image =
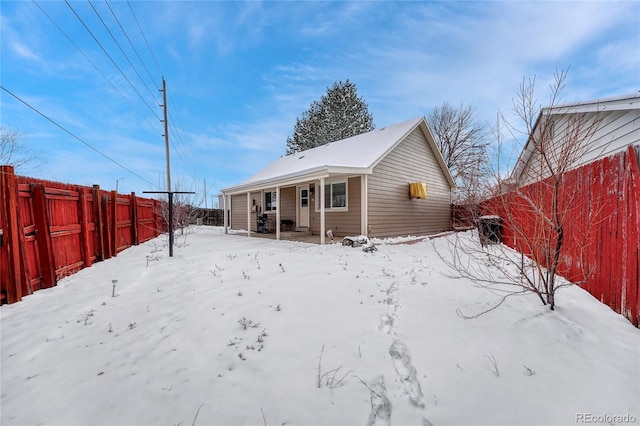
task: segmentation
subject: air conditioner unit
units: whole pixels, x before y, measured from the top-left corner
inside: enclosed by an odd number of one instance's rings
[[[411,199],[426,199],[428,191],[427,184],[420,182],[409,183],[409,194]]]

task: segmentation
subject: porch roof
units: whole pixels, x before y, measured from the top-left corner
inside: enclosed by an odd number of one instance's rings
[[[242,192],[265,189],[270,187],[292,185],[336,174],[371,174],[375,165],[402,140],[420,124],[429,132],[423,117],[410,120],[345,139],[283,157],[277,160],[256,173],[238,185],[223,189],[222,192],[227,195]]]

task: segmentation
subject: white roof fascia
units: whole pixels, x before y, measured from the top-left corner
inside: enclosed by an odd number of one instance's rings
[[[410,134],[418,127],[422,130],[426,140],[445,176],[451,187],[451,191],[455,190],[457,186],[450,171],[445,162],[442,154],[435,143],[435,140],[428,126],[424,117],[420,120],[391,146],[371,167],[372,170],[376,166],[406,138]]]
[[[598,112],[611,111],[640,109],[640,92],[633,94],[604,98],[589,101],[585,101],[562,105],[558,105],[552,108],[543,108],[553,114],[577,113]]]
[[[440,165],[443,172],[451,187],[451,191],[454,191],[457,187],[452,175],[440,151],[435,142],[435,139],[428,126],[424,120],[421,124],[421,129],[425,132],[425,136],[435,156],[437,161]]]
[[[531,134],[529,134],[526,141],[524,146],[517,159],[513,169],[510,175],[510,179],[515,182],[518,182],[521,174],[525,166],[528,162],[530,157],[532,154],[532,150],[530,149],[531,141]],[[548,109],[542,109],[539,114],[535,122],[531,133],[536,132],[540,121],[543,114],[548,114]]]
[[[357,167],[359,168],[340,166],[329,166],[328,170],[330,174],[352,174],[350,175],[357,174],[357,175],[364,174],[373,174],[373,167],[363,168]]]

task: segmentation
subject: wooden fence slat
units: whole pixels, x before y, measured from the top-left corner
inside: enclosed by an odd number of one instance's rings
[[[3,277],[3,286],[2,290],[6,293],[6,299],[8,303],[13,303],[21,300],[22,296],[22,280],[20,263],[19,234],[19,225],[17,197],[17,186],[13,166],[0,166],[0,205],[2,208],[2,223],[7,227],[2,229],[2,249],[5,253],[6,264],[2,265],[5,272],[5,277]]]
[[[92,189],[93,205],[93,211],[95,227],[96,241],[97,246],[96,249],[97,260],[105,260],[105,250],[103,224],[102,199],[99,185],[93,185]]]
[[[621,294],[621,312],[625,317],[629,318],[629,313],[627,308],[629,292],[631,285],[629,278],[628,270],[631,266],[627,258],[629,242],[628,238],[629,234],[630,217],[631,213],[630,208],[630,202],[626,196],[620,200],[618,208],[621,210],[620,215],[622,219],[621,224],[621,232],[622,236],[620,250],[621,248],[621,285],[622,289]],[[630,170],[628,166],[629,162],[629,158],[624,155],[620,173],[622,177],[621,182],[622,188],[621,190],[623,194],[629,193],[629,178]]]
[[[139,233],[138,226],[139,228],[138,211],[138,201],[135,192],[132,192],[130,200],[131,200],[130,204],[131,208],[131,220],[132,242],[133,245],[139,245]]]
[[[82,228],[81,224],[68,224],[64,225],[53,225],[49,226],[49,232],[52,237],[57,237],[57,234],[62,234],[62,236],[72,234],[79,234],[82,232]]]
[[[117,256],[118,251],[117,238],[117,206],[118,194],[114,189],[111,193],[111,220],[109,224],[111,232],[110,231],[111,243],[111,253],[113,257]]]
[[[85,267],[90,267],[92,264],[92,258],[90,250],[90,236],[88,228],[89,219],[88,214],[86,210],[86,194],[84,188],[79,188],[79,204],[78,202],[80,224],[81,228],[80,235],[81,233],[81,249]]]
[[[67,200],[71,199],[71,200],[75,201],[79,199],[79,194],[77,189],[62,188],[48,187],[45,186],[48,199],[60,199]]]
[[[52,248],[51,231],[49,226],[50,220],[48,212],[46,194],[44,184],[40,183],[35,183],[31,185],[33,197],[33,203],[34,217],[36,228],[36,238],[42,274],[42,287],[47,288],[54,286],[56,282],[54,255]]]
[[[625,175],[628,195],[627,200],[627,207],[628,211],[627,218],[628,222],[627,231],[625,238],[627,242],[627,249],[624,255],[626,259],[627,267],[626,271],[627,281],[626,296],[627,302],[627,306],[623,307],[625,316],[636,325],[640,325],[640,232],[638,228],[640,227],[640,169],[639,165],[640,147],[636,147],[630,146],[626,152]]]
[[[103,238],[104,244],[104,259],[108,259],[112,257],[112,253],[111,234],[110,228],[111,222],[109,218],[109,200],[108,195],[104,194],[101,196],[102,200],[101,204],[102,210],[103,223],[104,225],[102,231]]]
[[[627,220],[624,199],[624,191],[625,187],[624,182],[625,175],[624,168],[625,155],[619,155],[616,162],[615,169],[617,191],[616,195],[615,206],[617,216],[616,231],[615,256],[616,262],[616,276],[618,276],[620,281],[620,286],[617,290],[616,299],[616,307],[613,309],[617,312],[621,312],[626,302],[626,261],[623,256],[626,232],[626,222]]]

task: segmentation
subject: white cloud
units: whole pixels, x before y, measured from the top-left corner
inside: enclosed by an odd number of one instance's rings
[[[41,65],[43,63],[42,59],[29,48],[16,40],[13,40],[11,43],[12,50],[18,55],[25,59],[31,60],[37,62]]]
[[[609,42],[598,48],[597,53],[598,61],[607,69],[613,71],[620,71],[632,73],[636,73],[636,78],[640,68],[640,39],[635,39],[631,38],[620,42]]]
[[[261,40],[264,23],[263,9],[260,2],[189,2],[187,7],[182,2],[155,2],[146,5],[140,4],[134,4],[135,14],[152,18],[153,22],[149,23],[148,19],[144,20],[143,32],[151,34],[151,39],[164,41],[159,45],[163,49],[167,48],[172,51],[176,59],[185,60],[194,56],[210,55],[214,54],[219,57],[226,57],[238,51],[254,45]]]
[[[630,92],[640,89],[637,18],[640,3],[536,2],[241,2],[143,2],[131,3],[168,81],[170,107],[182,116],[178,123],[181,138],[173,141],[185,160],[184,166],[176,152],[176,173],[191,173],[189,162],[233,185],[284,153],[286,137],[292,133],[296,118],[334,82],[350,78],[366,101],[379,127],[422,115],[441,102],[475,104],[482,119],[493,125],[497,109],[511,113],[511,99],[524,75],[537,74],[541,105],[547,100],[545,90],[554,70],[571,66],[565,98],[569,101]],[[21,73],[5,74],[8,62],[3,62],[3,85],[20,87],[27,100],[89,142],[97,141],[131,162],[140,156],[139,170],[163,170],[161,125],[118,73],[105,71],[130,102],[126,101],[105,82],[32,3],[13,3],[12,14],[2,14],[3,53],[9,48]],[[112,67],[63,3],[40,3],[83,47],[104,71]],[[25,117],[23,107],[3,99],[2,112],[36,134],[52,128],[37,116]],[[126,3],[111,3],[153,72],[157,72]],[[61,132],[57,140],[65,140],[65,150],[85,149]],[[161,113],[156,101],[148,99],[154,112]],[[136,143],[145,140],[149,147]]]

